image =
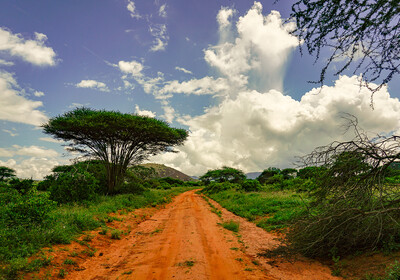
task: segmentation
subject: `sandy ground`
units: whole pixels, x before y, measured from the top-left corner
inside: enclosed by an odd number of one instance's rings
[[[52,267],[26,279],[58,278],[60,269],[65,270],[65,279],[99,279],[145,279],[149,280],[174,279],[200,280],[207,279],[221,280],[226,279],[305,279],[309,280],[340,279],[332,276],[329,268],[315,261],[304,259],[298,259],[290,262],[283,259],[267,259],[257,255],[266,249],[270,249],[280,244],[276,236],[257,227],[253,224],[223,209],[216,202],[211,202],[222,211],[222,218],[210,211],[210,207],[204,199],[193,191],[188,191],[176,197],[172,203],[168,204],[162,209],[139,210],[126,215],[123,222],[113,222],[112,227],[120,228],[129,233],[122,236],[122,240],[112,240],[109,235],[99,235],[98,231],[89,233],[93,238],[90,242],[90,248],[95,249],[95,253],[90,257],[84,254],[71,254],[81,250],[83,245],[73,244],[52,249],[54,259]],[[237,234],[221,227],[220,222],[232,220],[240,222],[240,229]],[[68,265],[63,262],[68,258],[74,260],[75,264]]]

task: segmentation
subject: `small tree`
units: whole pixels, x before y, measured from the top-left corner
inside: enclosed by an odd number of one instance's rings
[[[139,163],[150,156],[155,155],[161,152],[172,152],[172,146],[180,145],[184,142],[188,134],[186,130],[173,128],[163,121],[148,117],[121,113],[115,111],[95,110],[87,108],[76,108],[76,109],[53,118],[43,125],[44,132],[60,140],[69,141],[69,150],[79,152],[87,157],[101,160],[105,164],[107,172],[107,177],[108,193],[113,193],[118,186],[123,182],[127,167],[131,164],[135,164]]]
[[[202,181],[207,184],[211,182],[211,181],[218,182],[224,182],[239,183],[246,179],[246,177],[243,171],[234,168],[228,167],[224,167],[221,169],[209,170],[208,172],[199,178]]]
[[[5,180],[16,176],[15,174],[15,170],[12,169],[4,166],[0,166],[0,181],[5,181]]]

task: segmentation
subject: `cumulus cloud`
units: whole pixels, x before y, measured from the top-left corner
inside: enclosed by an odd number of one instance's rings
[[[128,0],[127,3],[128,3],[126,7],[129,12],[131,17],[137,19],[141,18],[141,15],[137,12],[136,7],[134,2],[130,0]]]
[[[135,107],[135,113],[138,115],[145,116],[153,118],[157,115],[153,112],[148,110],[141,110],[137,104]]]
[[[222,7],[218,13],[217,17],[217,21],[220,29],[223,29],[231,25],[231,23],[230,19],[232,18],[236,11],[232,9],[226,7]]]
[[[77,86],[75,87],[82,88],[87,88],[96,89],[100,91],[108,92],[110,91],[105,83],[96,81],[94,80],[83,80],[75,85]]]
[[[169,37],[167,33],[167,28],[165,24],[153,24],[149,26],[149,30],[151,34],[154,38],[153,45],[149,50],[153,52],[165,50],[165,49],[168,44]]]
[[[166,84],[159,92],[163,94],[166,93],[180,93],[200,95],[215,94],[228,90],[230,87],[228,80],[224,78],[220,78],[216,79],[208,76],[200,79],[194,79],[184,82],[180,82],[176,80],[167,82]]]
[[[178,93],[198,92],[204,93],[216,90],[209,85],[223,84],[221,91],[225,96],[217,101],[216,105],[206,108],[203,114],[196,116],[178,116],[166,99],[163,106],[170,111],[169,118],[187,126],[190,134],[185,144],[178,148],[179,153],[169,153],[156,156],[150,160],[164,163],[191,175],[200,175],[209,169],[231,166],[242,169],[247,172],[259,171],[272,166],[284,168],[292,166],[296,156],[300,156],[312,151],[315,147],[328,144],[335,140],[347,140],[355,136],[350,132],[345,133],[342,129],[343,120],[340,116],[344,113],[352,114],[358,118],[360,127],[367,131],[376,133],[396,131],[400,129],[400,101],[396,98],[391,98],[387,88],[383,88],[375,94],[374,111],[370,107],[370,93],[367,89],[359,87],[360,77],[341,76],[333,85],[314,89],[304,94],[300,101],[284,94],[281,90],[285,67],[291,51],[298,45],[297,39],[288,33],[293,29],[293,23],[284,23],[278,12],[274,11],[264,17],[262,13],[262,5],[256,1],[252,8],[236,22],[236,33],[229,36],[221,35],[220,43],[205,50],[205,60],[210,66],[219,70],[221,77],[217,79],[194,79],[182,82],[168,81],[160,91]],[[217,17],[220,27],[219,32],[233,32],[227,26],[232,24],[232,12],[223,7]],[[231,36],[232,41],[223,41]],[[221,83],[213,83],[221,79]]]
[[[31,157],[31,158],[23,160],[20,163],[13,159],[10,159],[6,161],[0,161],[0,165],[9,167],[15,170],[17,177],[22,178],[30,178],[38,180],[43,179],[43,177],[50,174],[54,166],[62,164],[66,162],[54,159]]]
[[[298,45],[298,39],[288,33],[295,28],[294,23],[286,23],[282,20],[279,12],[273,11],[265,17],[262,13],[262,5],[256,1],[253,6],[244,16],[240,17],[236,24],[236,31],[225,27],[230,26],[229,19],[234,12],[230,9],[222,8],[218,14],[217,18],[220,28],[220,43],[205,50],[205,60],[213,67],[219,70],[221,74],[228,78],[238,86],[242,87],[245,86],[262,91],[273,89],[281,90],[282,88],[284,67],[291,51]]]
[[[7,121],[23,123],[38,126],[47,121],[47,116],[42,112],[36,109],[44,105],[39,101],[33,101],[26,98],[21,94],[20,88],[12,74],[4,71],[0,71],[0,120],[7,120]]]
[[[35,38],[32,40],[24,39],[21,34],[12,34],[12,32],[4,28],[0,28],[0,51],[6,52],[11,55],[21,58],[26,61],[35,65],[42,66],[54,66],[56,63],[56,54],[52,48],[46,46],[45,43],[47,40],[47,36],[44,34],[35,32]]]
[[[176,66],[175,69],[179,71],[183,72],[187,74],[193,74],[191,71],[181,67]]]
[[[119,61],[118,66],[119,68],[123,73],[130,74],[134,77],[139,77],[143,76],[142,72],[143,68],[143,65],[139,62],[132,60],[134,61],[127,62],[129,61]]]
[[[289,167],[295,160],[295,156],[301,156],[318,146],[327,144],[334,140],[342,140],[351,138],[353,134],[344,134],[340,128],[343,120],[339,116],[344,112],[355,115],[359,120],[360,126],[366,130],[378,133],[384,131],[391,131],[400,127],[400,122],[398,116],[400,112],[400,101],[396,98],[391,98],[386,88],[375,95],[375,110],[370,110],[370,94],[368,90],[359,88],[358,77],[351,77],[343,76],[331,87],[316,88],[305,94],[301,100],[297,101],[275,90],[262,93],[254,90],[239,92],[236,98],[223,100],[218,106],[208,108],[204,114],[196,117],[187,117],[180,121],[188,126],[191,133],[185,145],[177,149],[181,152],[174,154],[167,154],[156,157],[155,161],[160,161],[180,169],[189,174],[198,175],[211,168],[218,168],[224,165],[233,166],[248,172],[262,170],[270,166]]]
[[[46,148],[33,145],[31,146],[25,146],[13,145],[12,147],[8,149],[2,148],[0,152],[0,157],[12,157],[17,155],[20,156],[43,157],[57,157],[58,153],[54,150],[50,149],[46,149]]]

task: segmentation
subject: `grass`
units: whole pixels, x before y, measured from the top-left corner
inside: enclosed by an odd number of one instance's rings
[[[257,226],[267,230],[272,230],[286,227],[291,220],[305,212],[305,205],[308,201],[307,198],[303,198],[295,192],[290,190],[284,191],[267,191],[246,193],[231,189],[212,194],[209,194],[209,197],[218,202],[221,206],[237,215],[256,222]]]
[[[218,209],[211,203],[207,197],[203,195],[204,196],[202,196],[205,201],[206,199],[206,201],[210,207],[211,208],[211,212],[215,213],[218,217],[221,217],[222,215],[222,211]]]
[[[111,233],[111,239],[120,240],[121,238],[121,234],[123,234],[123,232],[119,230],[115,229],[116,230],[112,230]]]
[[[59,206],[49,214],[47,218],[39,224],[29,224],[21,225],[19,224],[4,226],[0,218],[0,279],[17,279],[20,271],[25,271],[30,267],[27,258],[38,252],[40,248],[49,247],[54,244],[68,244],[75,239],[84,231],[93,230],[100,227],[106,227],[106,223],[116,219],[108,215],[124,209],[128,211],[152,205],[152,206],[170,202],[173,196],[174,196],[190,189],[186,187],[177,187],[166,190],[160,189],[153,189],[146,191],[140,195],[127,194],[112,196],[98,196],[96,200],[77,204]],[[88,235],[83,242],[88,242],[90,238]]]
[[[234,232],[237,233],[239,230],[239,223],[231,220],[232,221],[224,222],[221,224],[224,228]]]
[[[71,259],[66,258],[68,259],[65,259],[63,263],[67,265],[76,265],[76,261],[75,261]]]

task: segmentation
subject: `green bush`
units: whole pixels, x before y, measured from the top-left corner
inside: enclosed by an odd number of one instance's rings
[[[257,180],[246,180],[241,183],[241,187],[244,191],[249,192],[256,191],[260,191],[261,189],[261,185],[259,181]]]
[[[95,197],[96,191],[98,188],[97,181],[93,175],[88,172],[84,171],[79,172],[75,171],[67,171],[67,172],[60,174],[54,181],[50,188],[50,198],[60,203],[65,203],[89,200],[93,199]]]
[[[121,194],[140,194],[147,190],[148,189],[139,182],[132,181],[130,182],[126,182],[117,188],[116,193]]]
[[[24,194],[25,194],[32,190],[33,188],[33,180],[29,179],[27,179],[21,180],[17,178],[14,178],[10,180],[9,185],[12,188],[16,189],[19,193]]]
[[[239,185],[232,183],[226,182],[218,183],[216,182],[212,182],[210,183],[201,191],[207,194],[212,194],[227,190],[228,190],[240,187],[239,186]]]
[[[20,225],[25,226],[40,223],[45,219],[50,211],[55,208],[56,202],[49,199],[49,193],[40,193],[34,190],[32,190],[27,193],[21,193],[12,187],[3,187],[0,191],[0,224],[7,226]]]
[[[49,199],[49,194],[47,193],[30,192],[28,195],[20,196],[17,201],[9,203],[4,207],[4,212],[6,219],[6,224],[11,225],[29,225],[33,223],[40,223],[47,217],[50,210],[54,209],[57,203]]]

